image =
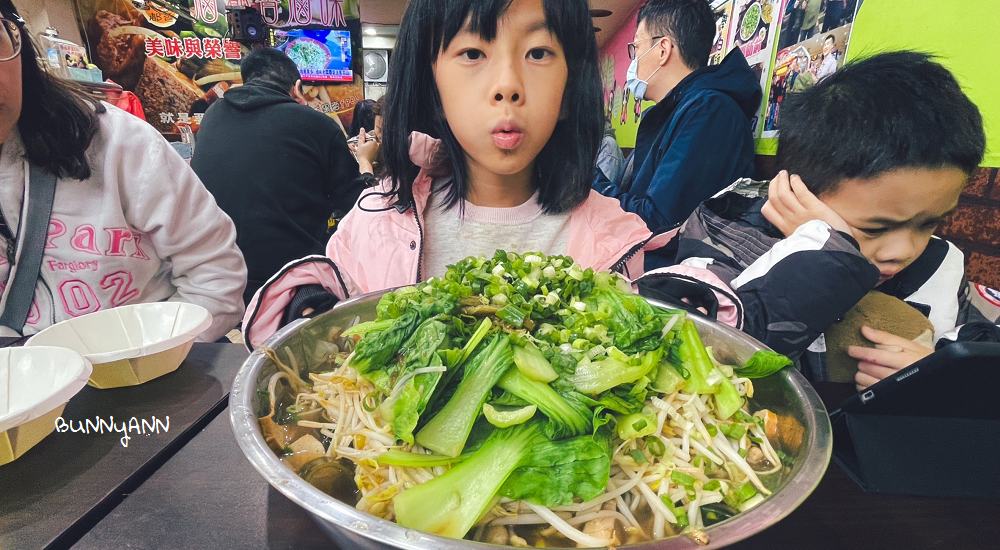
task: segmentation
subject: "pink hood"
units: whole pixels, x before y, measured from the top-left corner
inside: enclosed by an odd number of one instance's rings
[[[243,325],[245,342],[252,347],[258,346],[278,329],[284,312],[300,285],[319,284],[342,300],[354,296],[417,283],[427,277],[421,272],[421,230],[419,224],[426,206],[434,179],[448,176],[448,162],[440,140],[415,132],[410,137],[410,158],[421,169],[413,185],[414,207],[393,206],[387,183],[363,193],[354,208],[342,221],[328,243],[325,256],[312,256],[291,262],[261,288],[248,306]],[[618,201],[591,191],[590,196],[570,214],[568,254],[584,267],[605,270],[618,266],[627,277],[634,278],[641,275],[644,256],[641,248],[650,240],[651,234],[642,219],[621,209]]]

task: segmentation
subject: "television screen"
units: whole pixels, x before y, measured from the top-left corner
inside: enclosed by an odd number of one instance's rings
[[[304,81],[349,82],[353,81],[351,36],[348,30],[311,30],[300,29],[285,31],[276,31],[275,34],[278,39],[284,38],[284,42],[276,46],[295,62]]]

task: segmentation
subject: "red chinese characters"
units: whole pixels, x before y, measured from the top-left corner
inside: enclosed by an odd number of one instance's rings
[[[290,0],[290,20],[300,25],[306,25],[310,23],[312,17],[311,0]]]
[[[217,38],[203,38],[187,37],[182,40],[175,37],[168,38],[160,37],[147,37],[144,42],[146,56],[165,57],[189,58],[224,59],[234,60],[241,59],[241,52],[239,43]]]
[[[162,37],[153,38],[147,37],[144,42],[146,56],[166,57],[164,41]]]
[[[195,18],[210,24],[215,23],[218,19],[219,15],[216,0],[195,0],[192,7],[192,11]]]
[[[165,56],[170,57],[184,57],[184,52],[183,45],[180,39],[174,37],[164,39],[165,47]]]
[[[203,53],[205,58],[214,59],[222,59],[224,56],[222,44],[221,40],[217,38],[205,38],[203,41]]]
[[[183,39],[183,47],[184,57],[191,58],[197,58],[204,57],[202,50],[202,44],[201,39],[192,37],[187,37]]]
[[[237,59],[241,59],[241,52],[239,43],[224,39],[222,43],[223,50],[225,59],[232,60]]]
[[[347,22],[343,10],[343,0],[323,0],[321,16],[321,22],[323,26],[332,27],[347,27]]]

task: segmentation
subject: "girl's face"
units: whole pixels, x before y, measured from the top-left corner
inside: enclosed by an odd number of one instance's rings
[[[465,152],[473,185],[491,176],[530,176],[535,159],[549,140],[558,121],[568,76],[568,69],[562,46],[547,27],[542,0],[515,0],[499,23],[496,39],[490,42],[464,28],[439,55],[434,64],[434,74],[445,116],[452,132]]]

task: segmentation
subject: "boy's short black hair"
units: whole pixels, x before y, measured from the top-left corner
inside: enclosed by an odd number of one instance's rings
[[[254,82],[274,85],[285,91],[290,91],[301,77],[298,67],[286,54],[278,50],[270,48],[260,48],[254,50],[241,61],[241,73],[244,83]]]
[[[513,0],[411,0],[402,21],[395,51],[391,61],[385,105],[382,152],[397,204],[408,205],[413,201],[412,185],[419,171],[409,158],[409,136],[414,130],[441,139],[450,158],[452,178],[442,205],[450,208],[466,197],[469,177],[465,154],[445,119],[433,72],[433,64],[437,57],[465,27],[489,41],[496,40],[499,22],[510,6]],[[588,5],[585,0],[543,0],[546,23],[565,51],[569,74],[561,106],[552,105],[562,113],[551,137],[536,159],[534,180],[539,192],[539,203],[548,214],[566,212],[583,202],[590,193],[594,164],[603,133],[603,101],[597,47]]]
[[[691,69],[698,69],[706,66],[710,55],[716,33],[715,17],[707,0],[650,0],[639,9],[637,20],[638,24],[644,23],[652,36],[667,36],[673,40],[685,64]]]
[[[854,178],[869,179],[897,169],[955,167],[971,174],[982,162],[986,144],[982,118],[978,109],[965,94],[952,74],[926,54],[908,50],[881,54],[849,63],[808,90],[788,95],[783,105],[779,125],[778,166],[799,177],[815,195],[835,191],[841,181]]]

